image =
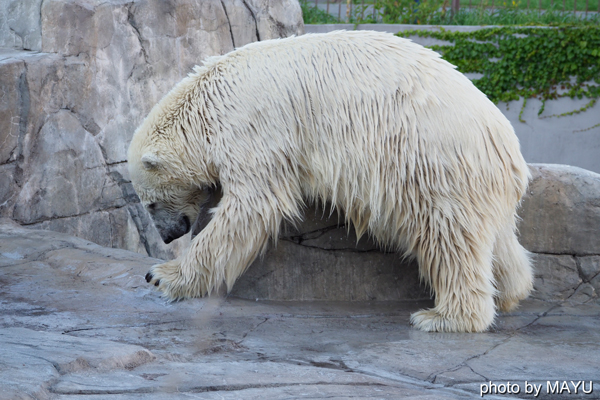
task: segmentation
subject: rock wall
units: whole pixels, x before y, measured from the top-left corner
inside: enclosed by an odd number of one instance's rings
[[[170,258],[186,244],[184,240],[169,246],[163,244],[127,180],[126,151],[134,130],[156,102],[177,82],[208,56],[223,54],[250,42],[304,33],[301,11],[297,0],[104,0],[8,0],[0,3],[0,168],[0,217],[8,217],[26,226],[64,232],[90,240],[105,246],[123,248],[162,258]]]
[[[264,257],[255,261],[235,285],[232,294],[238,297],[254,299],[304,300],[367,301],[375,300],[380,301],[429,298],[429,290],[420,284],[416,262],[402,259],[400,254],[393,252],[383,252],[369,237],[364,237],[357,241],[353,226],[347,227],[335,212],[329,217],[329,210],[324,211],[321,207],[310,207],[305,213],[305,220],[295,228],[288,226],[284,228],[278,242],[274,246],[270,246]]]

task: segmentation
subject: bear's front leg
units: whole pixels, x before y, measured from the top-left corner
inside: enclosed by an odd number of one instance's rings
[[[216,209],[212,219],[206,226],[193,240],[185,255],[175,260],[153,266],[146,276],[148,282],[158,287],[165,297],[172,301],[193,297],[202,297],[219,288],[224,281],[230,291],[233,284],[255,258],[266,246],[270,232],[277,229],[280,221],[274,212],[267,209],[258,210],[248,205],[252,202],[244,202],[232,195],[224,196]]]

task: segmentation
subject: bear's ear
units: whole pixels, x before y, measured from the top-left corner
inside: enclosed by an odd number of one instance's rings
[[[162,160],[159,158],[157,154],[153,153],[147,153],[142,156],[141,160],[143,165],[146,170],[153,170],[159,168],[162,164]]]

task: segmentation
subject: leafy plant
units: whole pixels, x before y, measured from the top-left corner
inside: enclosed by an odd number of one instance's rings
[[[452,32],[442,29],[435,31],[416,30],[400,32],[398,36],[414,36],[429,37],[451,42],[453,45],[441,45],[429,46],[434,50],[440,52],[443,58],[457,66],[458,70],[464,73],[479,73],[483,75],[480,79],[473,79],[474,84],[494,102],[517,100],[523,96],[525,106],[527,99],[537,98],[543,101],[538,115],[544,111],[545,101],[562,97],[579,98],[588,98],[589,102],[581,108],[565,114],[572,114],[584,111],[593,106],[600,96],[600,26],[564,26],[556,28],[541,28],[507,27],[483,29],[471,32]]]
[[[407,24],[428,24],[434,19],[445,18],[449,0],[376,0],[374,4],[375,8],[379,10],[383,23],[388,23],[392,24],[396,23]]]
[[[315,6],[311,6],[306,0],[301,0],[300,3],[303,15],[303,19],[305,24],[335,24],[340,22],[337,18],[323,10]]]

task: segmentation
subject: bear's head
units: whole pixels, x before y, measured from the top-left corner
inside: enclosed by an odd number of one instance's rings
[[[210,142],[199,121],[195,123],[189,114],[200,110],[189,110],[190,102],[181,102],[181,90],[177,87],[156,105],[134,135],[128,151],[128,165],[132,184],[142,204],[149,213],[163,241],[169,243],[191,231],[193,236],[199,233],[210,220],[210,209],[218,204],[221,194],[218,178],[213,163],[209,160]]]

